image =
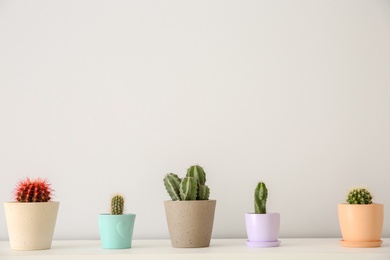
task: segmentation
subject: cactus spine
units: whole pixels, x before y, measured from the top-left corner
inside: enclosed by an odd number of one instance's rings
[[[167,174],[164,178],[164,184],[168,193],[173,201],[180,200],[208,200],[210,192],[209,186],[205,185],[206,179],[206,174],[203,169],[203,168],[198,165],[195,165],[190,167],[187,171],[186,177],[181,179],[175,174],[171,173]]]
[[[114,215],[122,215],[124,211],[124,197],[118,194],[116,195],[114,195],[111,200],[111,214]]]
[[[39,178],[35,179],[27,178],[19,181],[14,191],[14,195],[17,202],[47,202],[51,200],[51,196],[52,192],[51,184],[47,182],[47,180]]]
[[[364,188],[354,188],[356,189],[352,189],[347,196],[347,200],[346,198],[347,203],[352,204],[372,204],[372,196],[368,190]]]
[[[263,182],[259,182],[255,190],[254,196],[255,206],[255,213],[258,214],[266,214],[266,202],[268,195],[268,191],[265,184]]]

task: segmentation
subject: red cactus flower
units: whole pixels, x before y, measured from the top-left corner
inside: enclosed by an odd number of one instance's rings
[[[53,191],[49,182],[45,179],[38,178],[34,180],[27,177],[27,178],[18,182],[14,191],[14,196],[17,202],[46,202],[51,200],[51,195]]]

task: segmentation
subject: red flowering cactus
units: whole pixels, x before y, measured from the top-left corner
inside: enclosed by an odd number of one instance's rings
[[[53,191],[50,183],[48,183],[46,179],[36,178],[38,179],[31,179],[27,177],[27,178],[18,182],[14,191],[14,195],[17,202],[47,202],[51,200],[51,195]]]

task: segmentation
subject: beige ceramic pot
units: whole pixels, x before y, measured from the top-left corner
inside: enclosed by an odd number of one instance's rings
[[[180,248],[191,248],[208,247],[210,243],[212,232],[216,204],[216,200],[197,200],[192,201],[165,201],[164,203],[168,227],[172,246]]]
[[[38,250],[49,249],[51,246],[58,210],[59,206],[59,202],[29,202],[25,203],[17,202],[7,202],[4,203],[8,232],[11,249],[18,250]]]
[[[365,205],[347,204],[338,204],[338,210],[339,222],[343,240],[340,242],[342,246],[353,247],[379,247],[382,243],[381,239],[384,216],[384,208],[383,204],[369,204]]]

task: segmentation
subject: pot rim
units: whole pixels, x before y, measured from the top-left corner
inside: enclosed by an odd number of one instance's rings
[[[378,206],[383,205],[384,205],[383,203],[379,203],[365,204],[356,204],[342,203],[338,203],[338,205],[345,206],[363,206],[361,207],[369,206],[380,205]]]
[[[250,212],[244,213],[247,215],[270,215],[279,214],[280,216],[280,213],[278,212],[270,212],[262,214],[260,213]]]
[[[175,201],[171,200],[167,200],[163,201],[166,202],[170,203],[168,202],[179,203],[192,203],[207,202],[213,202],[217,200],[211,199],[209,200],[177,200]]]
[[[132,216],[136,216],[136,214],[134,213],[126,213],[114,215],[110,213],[99,213],[99,217],[100,215],[103,216],[111,216],[115,217],[127,215]]]
[[[28,205],[38,204],[53,203],[60,203],[60,201],[55,201],[39,202],[22,202],[14,201],[10,201],[8,202],[4,202],[4,204],[12,204],[16,205],[17,204],[23,205],[30,204]]]

